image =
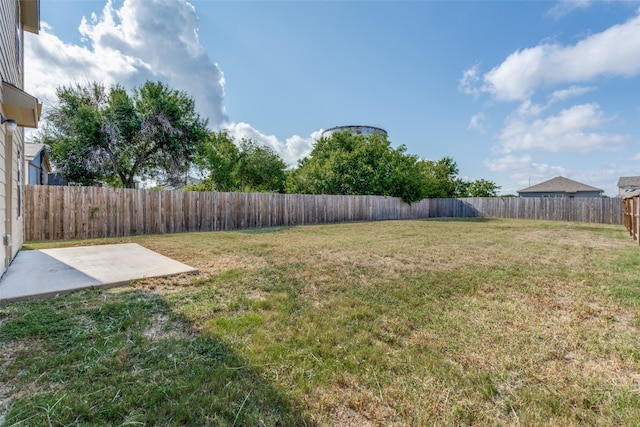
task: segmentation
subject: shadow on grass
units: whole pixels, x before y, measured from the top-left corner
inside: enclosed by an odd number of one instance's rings
[[[481,223],[485,223],[499,221],[499,218],[485,217],[430,217],[421,219],[425,221],[436,222],[466,222]]]
[[[276,233],[288,230],[292,228],[287,226],[272,226],[274,227],[254,228],[236,230],[236,232],[243,234],[263,234]]]
[[[187,321],[174,315],[166,301],[154,294],[136,290],[120,292],[85,291],[48,301],[14,304],[0,308],[0,344],[4,354],[3,369],[0,373],[0,412],[0,425],[4,416],[5,425],[66,425],[77,424],[110,425],[136,424],[147,425],[283,425],[314,425],[278,389],[263,378],[258,371],[218,340],[198,334]]]

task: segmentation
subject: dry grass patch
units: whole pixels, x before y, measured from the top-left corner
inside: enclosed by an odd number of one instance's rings
[[[187,325],[182,322],[170,321],[170,317],[168,314],[160,313],[154,313],[149,324],[143,333],[144,336],[153,340],[159,340],[168,338],[189,339],[193,338],[195,335],[195,331],[191,330]]]

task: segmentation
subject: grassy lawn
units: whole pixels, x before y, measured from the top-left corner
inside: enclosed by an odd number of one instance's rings
[[[640,425],[640,249],[622,226],[519,220],[431,220],[376,222],[245,231],[152,236],[79,242],[31,243],[30,248],[132,241],[200,269],[197,275],[141,281],[120,289],[80,292],[45,302],[18,303],[0,308],[0,415],[7,425],[316,425],[380,426],[475,425]]]

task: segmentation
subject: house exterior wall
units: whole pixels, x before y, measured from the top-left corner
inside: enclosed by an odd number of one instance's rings
[[[519,193],[519,196],[522,197],[536,198],[545,197],[549,197],[553,198],[557,197],[561,198],[566,196],[565,192],[560,193],[544,192],[528,192],[524,193]]]
[[[27,167],[27,183],[30,185],[41,185],[42,183],[40,178],[41,176],[41,170],[38,166],[39,161],[40,157],[39,153],[34,159],[30,161],[26,161],[25,164]]]
[[[24,163],[25,165],[25,183],[31,185],[47,185],[47,181],[49,170],[48,170],[43,158],[43,153],[42,151],[39,153],[30,160],[27,158]]]
[[[628,195],[628,193],[635,191],[640,189],[640,186],[630,185],[631,186],[619,187],[618,188],[618,196],[621,197]]]
[[[0,262],[0,274],[4,272],[9,262],[17,253],[22,245],[24,236],[23,191],[23,163],[21,159],[24,155],[24,131],[20,127],[11,136],[6,130],[6,126],[0,126],[0,242],[3,246],[2,255]],[[10,83],[19,88],[24,88],[24,66],[23,62],[24,52],[24,32],[20,22],[20,0],[2,0],[0,4],[0,76],[3,81]],[[0,107],[3,102],[1,89],[0,91]],[[3,108],[2,114],[6,115]]]
[[[625,197],[629,195],[629,193],[640,190],[640,176],[627,176],[623,177],[619,177],[617,184],[618,192],[617,197]]]
[[[24,34],[20,25],[19,14],[20,7],[18,0],[5,0],[0,3],[0,45],[2,54],[0,57],[0,69],[3,80],[22,88],[24,83],[22,70],[23,44],[22,42]]]
[[[578,192],[569,194],[565,192],[529,192],[519,193],[520,198],[521,197],[537,198],[546,197],[554,198],[556,197],[560,198],[567,197],[574,197],[578,198],[589,197],[594,197],[601,198],[601,193],[594,191],[592,192]]]

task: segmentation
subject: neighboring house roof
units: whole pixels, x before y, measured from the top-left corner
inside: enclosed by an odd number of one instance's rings
[[[25,143],[25,158],[29,160],[33,159],[36,156],[45,148],[45,145],[43,144],[29,143]]]
[[[46,147],[44,144],[28,143],[23,144],[25,148],[24,155],[26,161],[32,162],[37,155],[42,152],[41,162],[47,171],[50,170],[50,164],[48,156],[46,152]]]
[[[640,176],[632,176],[628,177],[620,177],[617,184],[618,187],[621,188],[629,186],[630,187],[635,187],[640,186]]]
[[[578,182],[561,176],[552,179],[526,188],[518,191],[518,193],[534,193],[542,192],[555,193],[566,193],[589,192],[599,192],[603,194],[604,190]]]

